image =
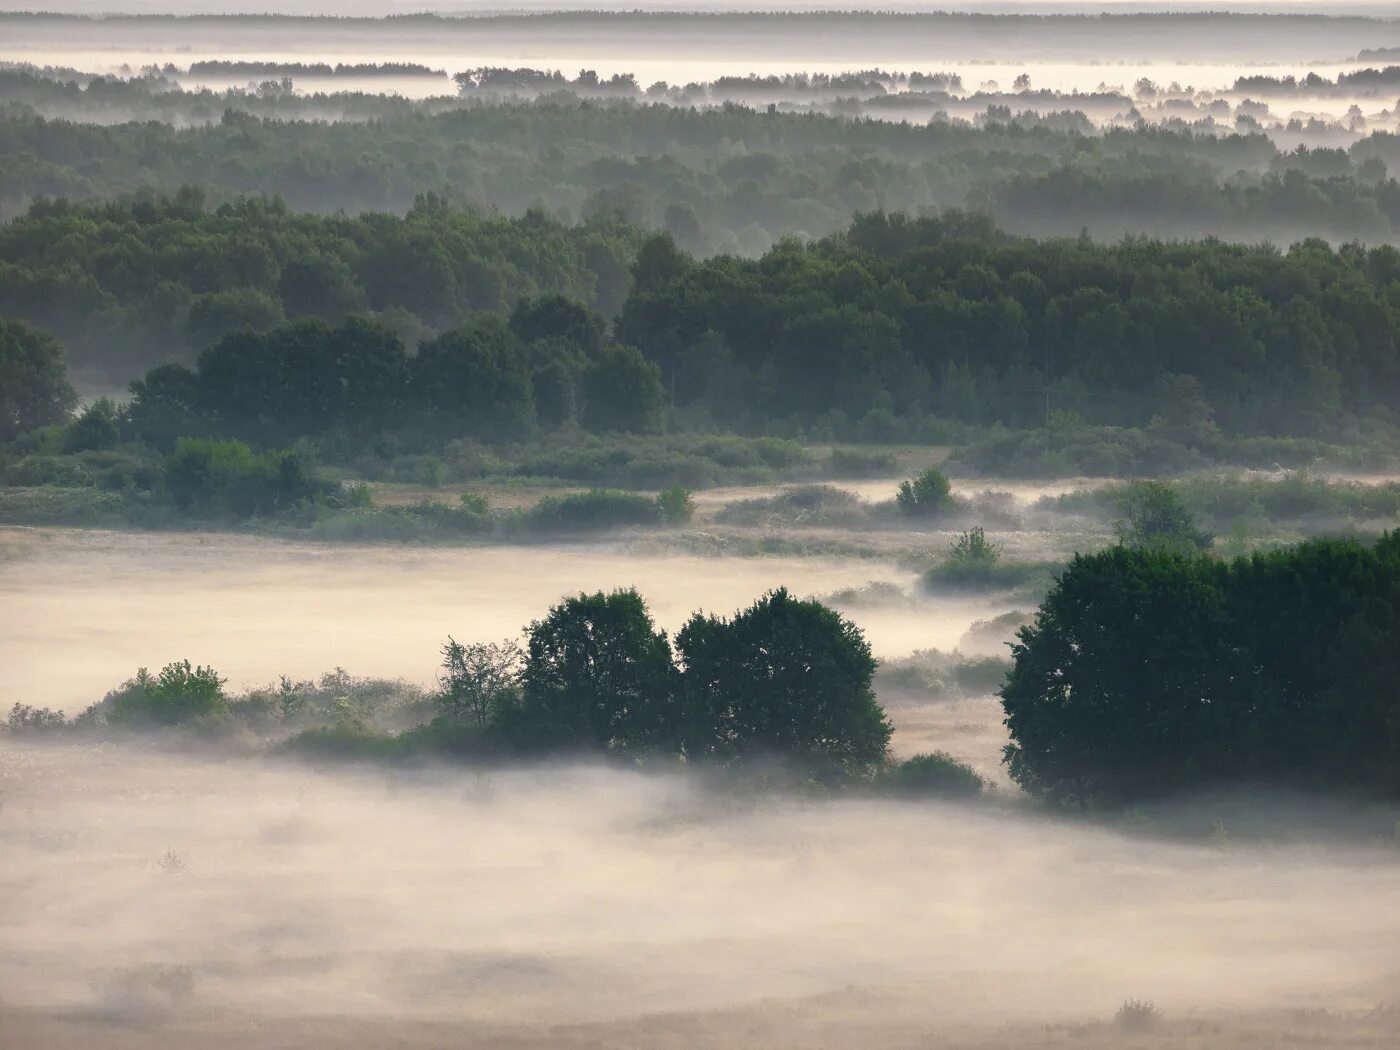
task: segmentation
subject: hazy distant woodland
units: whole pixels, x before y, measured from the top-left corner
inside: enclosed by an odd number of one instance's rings
[[[745,10],[741,3],[492,6],[457,0],[436,14],[306,0],[275,16],[236,1],[59,2],[54,13],[0,12],[0,857],[0,1042],[7,1048],[503,1046],[736,1047],[1394,1047],[1400,1030],[1400,180],[1400,19],[1383,3],[1089,4],[1008,0],[969,10]]]

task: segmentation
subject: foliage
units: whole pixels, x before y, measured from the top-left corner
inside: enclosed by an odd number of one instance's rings
[[[683,524],[689,522],[693,517],[695,509],[694,501],[689,490],[680,485],[673,485],[658,493],[657,501],[664,519],[671,524]]]
[[[684,667],[684,693],[687,712],[686,753],[693,758],[732,762],[762,756],[780,756],[806,765],[812,772],[827,775],[867,774],[884,760],[891,729],[874,697],[872,685],[875,663],[868,644],[857,627],[816,601],[795,599],[785,588],[768,594],[730,619],[695,614],[676,636],[676,646]]]
[[[988,782],[971,767],[941,751],[917,755],[889,767],[877,782],[882,790],[895,796],[916,798],[949,798],[953,799],[976,797],[988,789]]]
[[[522,702],[518,715],[506,729],[513,738],[533,748],[640,752],[676,750],[678,729],[676,673],[667,636],[655,628],[643,599],[635,590],[620,590],[609,593],[581,594],[555,605],[545,618],[530,625],[523,676]]]
[[[936,468],[928,468],[914,479],[901,482],[896,494],[896,504],[900,511],[909,516],[929,516],[947,508],[951,501],[951,484],[945,475]]]
[[[326,494],[329,486],[315,477],[306,456],[291,450],[256,453],[242,442],[181,438],[165,464],[165,486],[171,500],[180,510],[197,515],[224,516],[240,519],[283,512],[300,503]]]
[[[483,728],[497,719],[505,708],[517,704],[523,654],[517,643],[510,639],[497,643],[458,643],[450,636],[442,649],[443,659],[438,684],[437,706],[442,715],[453,722],[471,722]]]
[[[1154,481],[1134,483],[1120,498],[1119,507],[1125,517],[1114,524],[1115,534],[1121,544],[1133,547],[1153,547],[1188,555],[1209,549],[1213,538],[1198,529],[1192,516],[1177,491],[1165,483]]]
[[[143,668],[131,679],[105,697],[99,707],[109,724],[139,726],[143,725],[170,726],[205,718],[215,718],[228,713],[228,702],[223,690],[224,680],[211,667],[193,666],[187,660],[166,665],[155,677]]]
[[[525,521],[529,528],[543,532],[563,532],[603,530],[627,526],[660,524],[664,517],[663,509],[656,499],[639,494],[615,490],[594,489],[586,492],[572,493],[561,497],[545,496],[526,512]]]
[[[12,708],[3,726],[5,730],[13,734],[51,734],[69,728],[70,724],[64,712],[52,709],[36,707],[17,702]]]
[[[121,440],[123,414],[111,398],[101,397],[86,406],[64,431],[62,446],[64,453],[109,450]]]
[[[11,441],[22,433],[47,425],[65,422],[76,400],[76,396],[66,377],[63,349],[54,338],[26,324],[0,317],[0,443]]]
[[[914,73],[892,93],[892,74],[731,78],[641,95],[635,83],[589,82],[534,70],[473,70],[463,99],[408,100],[388,94],[183,90],[169,78],[117,78],[12,69],[0,72],[0,101],[8,102],[0,177],[10,211],[42,195],[87,198],[204,184],[215,201],[277,193],[298,211],[401,212],[447,185],[508,215],[542,204],[556,213],[603,215],[615,209],[648,228],[669,229],[693,252],[755,254],[788,236],[828,234],[848,222],[853,208],[978,207],[1020,232],[1077,235],[1083,228],[1113,240],[1126,231],[1176,238],[1213,235],[1253,244],[1306,229],[1337,242],[1394,237],[1398,225],[1394,183],[1375,162],[1395,163],[1394,137],[1384,131],[1357,140],[1348,150],[1287,150],[1246,122],[1232,134],[1213,121],[1198,127],[1179,120],[1095,130],[1082,113],[1124,114],[1145,104],[1122,93],[979,92],[959,101],[956,75]],[[993,105],[1007,106],[1002,120],[968,119]]]
[[[1400,538],[1391,533],[1371,547],[1347,540],[1317,540],[1227,563],[1157,547],[1119,547],[1073,560],[1013,649],[1015,663],[1001,694],[1011,741],[1006,750],[1007,769],[1024,789],[1056,803],[1077,805],[1109,804],[1251,781],[1394,795],[1399,792],[1400,722],[1388,684],[1400,668]]]
[[[315,389],[327,402],[309,399],[298,404],[299,413],[356,419],[347,398],[362,397],[382,378],[373,370],[396,365],[372,352],[380,328],[413,342],[428,331],[460,328],[484,313],[502,320],[511,308],[536,296],[566,296],[609,314],[618,310],[626,293],[627,267],[641,234],[626,225],[601,222],[567,226],[538,212],[512,220],[469,208],[452,208],[430,195],[405,215],[367,214],[354,218],[292,214],[280,201],[250,197],[208,211],[199,190],[85,206],[56,201],[37,205],[24,217],[0,230],[0,311],[41,327],[64,341],[75,363],[124,381],[139,370],[231,338],[233,351],[269,370],[280,352],[293,355],[285,365],[302,385],[335,369],[350,387],[342,393],[329,383]],[[338,327],[349,315],[369,313],[375,318],[369,330],[346,333],[371,345],[353,348],[352,361],[341,362],[312,322]],[[245,387],[244,413],[264,410],[263,396],[280,396],[270,373],[264,387]],[[527,343],[550,333],[548,323],[519,341]],[[258,336],[277,333],[268,349]]]
[[[1002,546],[988,539],[982,526],[975,526],[956,537],[949,545],[942,561],[924,574],[923,585],[927,590],[984,591],[1000,589],[1030,588],[1047,581],[1057,566],[1047,562],[1002,562],[1001,557]]]

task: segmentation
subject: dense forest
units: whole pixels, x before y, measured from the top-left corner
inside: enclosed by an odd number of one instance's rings
[[[208,211],[198,190],[184,190],[169,198],[146,197],[121,203],[75,206],[60,202],[38,202],[23,219],[0,227],[0,313],[41,325],[67,344],[71,364],[124,383],[144,367],[206,347],[231,331],[272,329],[289,318],[315,317],[336,323],[351,313],[374,315],[412,344],[434,331],[454,327],[477,313],[503,313],[521,298],[548,293],[569,296],[610,317],[622,308],[631,283],[629,266],[645,234],[608,212],[571,227],[535,211],[513,220],[472,209],[451,209],[429,195],[406,215],[319,216],[292,213],[277,200],[244,199]]]
[[[1016,233],[1117,236],[1127,232],[1287,243],[1309,235],[1380,242],[1400,240],[1400,187],[1386,173],[1400,158],[1400,139],[1380,128],[1365,138],[1338,128],[1292,137],[1326,143],[1284,148],[1247,117],[1231,128],[1180,121],[1095,129],[1081,113],[1085,98],[985,104],[976,120],[910,118],[910,122],[752,108],[732,103],[700,109],[656,102],[582,100],[570,95],[547,95],[538,101],[445,99],[416,102],[384,95],[298,95],[269,83],[267,92],[170,92],[143,80],[64,81],[12,70],[0,75],[0,214],[18,214],[36,197],[107,198],[146,189],[172,193],[184,185],[201,185],[216,204],[243,194],[277,194],[297,211],[405,211],[429,191],[518,215],[535,205],[572,220],[615,209],[640,226],[667,229],[691,252],[758,254],[786,235],[819,236],[844,228],[856,211],[970,208],[990,214]]]
[[[784,242],[756,260],[690,257],[665,234],[647,235],[606,212],[576,227],[534,213],[513,221],[424,199],[404,218],[295,216],[275,201],[243,200],[208,212],[194,192],[102,206],[42,203],[0,231],[0,310],[51,332],[68,345],[72,362],[124,382],[162,361],[197,359],[201,393],[184,395],[183,408],[240,435],[239,418],[290,437],[396,418],[428,419],[394,410],[426,395],[457,433],[484,437],[581,419],[607,426],[587,405],[608,400],[599,368],[633,376],[623,429],[654,428],[663,400],[696,420],[747,430],[933,416],[970,423],[1039,426],[1055,418],[1137,426],[1161,422],[1191,440],[1216,432],[1325,435],[1343,414],[1388,419],[1400,382],[1394,335],[1400,300],[1400,252],[1307,242],[1285,251],[1224,244],[1017,238],[962,212],[928,220],[878,213],[862,216],[846,232],[814,243]],[[365,381],[359,355],[371,330],[389,371]],[[329,388],[364,391],[343,420],[323,404]],[[236,389],[286,400],[230,407]],[[304,368],[290,348],[307,347],[324,341]],[[454,345],[438,378],[423,371]]]

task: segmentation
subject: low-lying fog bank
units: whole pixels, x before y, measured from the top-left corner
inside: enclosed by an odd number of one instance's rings
[[[387,1045],[400,1024],[413,1045],[577,1044],[726,1046],[803,1045],[844,1032],[832,1045],[911,1046],[1023,1029],[1015,1045],[1062,1045],[1078,1025],[1109,1021],[1125,998],[1153,999],[1166,1025],[1238,1011],[1272,1011],[1274,1034],[1324,1027],[1334,1010],[1350,1017],[1397,999],[1400,900],[1395,844],[1362,838],[1319,846],[1231,845],[1226,827],[1214,842],[1188,846],[1035,815],[1015,804],[967,806],[866,801],[716,800],[683,779],[581,767],[491,773],[310,771],[269,762],[196,760],[123,747],[35,747],[0,738],[0,942],[0,1019],[19,1046],[138,1045],[164,1029],[201,1045]],[[1395,1014],[1378,1013],[1365,1022],[1378,1033],[1370,1047],[1395,1034]],[[1215,1039],[1174,1045],[1227,1045],[1216,1022]]]
[[[796,594],[818,596],[875,582],[911,586],[915,574],[880,561],[802,557],[702,557],[663,552],[645,553],[602,546],[502,546],[444,549],[339,544],[318,546],[222,534],[145,534],[63,530],[0,529],[0,601],[6,610],[6,630],[0,633],[0,708],[20,702],[78,712],[144,665],[156,668],[179,658],[215,666],[236,689],[273,682],[282,674],[309,678],[338,665],[358,673],[429,682],[440,660],[438,649],[449,633],[461,640],[492,640],[515,634],[565,595],[635,586],[644,595],[659,626],[673,631],[697,609],[727,614],[771,588],[787,585]],[[880,658],[897,658],[925,648],[953,649],[970,624],[1009,611],[999,600],[968,596],[850,609]]]

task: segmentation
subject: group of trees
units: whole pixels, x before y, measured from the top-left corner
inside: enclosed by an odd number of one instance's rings
[[[667,229],[691,252],[758,254],[786,235],[822,236],[844,227],[856,211],[975,207],[1019,232],[1117,236],[1124,232],[1289,241],[1303,234],[1377,242],[1400,240],[1400,197],[1385,169],[1400,157],[1394,134],[1289,135],[1295,142],[1277,146],[1248,115],[1237,131],[1180,122],[1096,130],[1082,109],[1109,120],[1128,103],[1115,98],[991,96],[966,102],[966,119],[938,116],[950,103],[887,96],[888,120],[781,111],[730,103],[705,108],[548,95],[537,101],[424,100],[357,94],[301,97],[281,90],[228,93],[170,91],[142,80],[63,82],[29,73],[0,71],[0,138],[0,214],[20,214],[36,197],[105,198],[147,190],[174,194],[182,185],[203,185],[216,203],[246,195],[275,194],[299,211],[407,211],[421,195],[448,192],[516,216],[537,205],[574,220],[615,209],[640,226]],[[1339,146],[1325,171],[1290,149],[1298,142]]]
[[[529,627],[526,645],[447,642],[439,695],[439,731],[471,748],[501,748],[553,752],[618,752],[636,756],[679,755],[693,762],[730,765],[772,760],[791,762],[807,773],[820,776],[869,776],[885,763],[891,728],[873,695],[874,658],[860,630],[829,608],[779,588],[729,618],[696,613],[671,640],[655,626],[640,595],[631,590],[581,595],[562,601]]]
[[[300,320],[260,334],[248,330],[224,337],[199,355],[194,369],[175,363],[159,366],[132,384],[132,399],[126,411],[132,435],[160,449],[187,435],[233,436],[261,444],[287,444],[299,438],[334,438],[355,447],[371,447],[393,434],[414,445],[438,446],[457,438],[500,440],[519,438],[537,426],[552,428],[578,423],[596,431],[649,431],[659,427],[665,397],[658,368],[632,349],[609,343],[603,319],[577,303],[555,295],[520,301],[507,321],[492,315],[420,343],[411,356],[396,334],[375,321],[355,316],[334,328],[319,320]]]
[[[398,753],[446,754],[481,760],[612,755],[638,761],[681,760],[696,766],[760,772],[778,770],[831,783],[869,778],[887,771],[891,728],[872,690],[876,663],[861,630],[824,605],[778,588],[728,618],[696,613],[671,641],[655,624],[636,590],[582,594],[563,600],[526,628],[526,644],[447,641],[432,705],[433,719],[390,740],[375,734],[343,673],[320,691],[288,681],[235,702],[224,691],[225,680],[212,669],[179,661],[154,674],[143,670],[71,722],[55,711],[18,705],[8,718],[11,731],[184,726],[216,734],[231,716],[243,716],[251,728],[272,731],[291,747],[324,753],[339,745],[342,755],[381,745]],[[963,794],[982,785],[978,775],[943,756],[926,757],[893,787],[901,794]],[[285,731],[305,724],[306,691],[331,701],[331,721],[309,726],[306,738],[286,740]]]
[[[1354,540],[1325,539],[1229,562],[1188,554],[1156,541],[1076,557],[1043,603],[1032,625],[1022,630],[1002,698],[1011,742],[1004,753],[1011,777],[1030,793],[1064,805],[1111,805],[1169,794],[1254,783],[1396,796],[1400,791],[1400,707],[1394,685],[1400,672],[1400,533],[1390,533],[1370,547]]]
[[[1385,414],[1400,395],[1400,357],[1394,340],[1400,318],[1400,253],[1390,247],[1333,249],[1313,239],[1286,251],[1209,242],[1181,244],[1132,239],[1109,247],[1086,240],[1031,240],[1006,236],[982,218],[953,213],[925,220],[877,213],[859,217],[845,234],[814,243],[784,243],[754,262],[725,257],[696,262],[656,241],[643,247],[636,283],[617,324],[618,337],[658,364],[677,405],[702,404],[719,419],[853,418],[933,413],[970,422],[1040,425],[1068,415],[1087,422],[1141,425],[1157,420],[1188,438],[1214,431],[1304,433],[1323,431],[1344,411]]]
[[[24,219],[0,226],[0,314],[26,320],[54,334],[68,346],[72,364],[126,382],[137,369],[202,349],[232,331],[267,331],[293,318],[312,317],[334,324],[353,314],[372,314],[411,341],[486,313],[503,314],[522,298],[544,294],[566,295],[610,316],[621,308],[630,284],[629,264],[645,234],[607,215],[570,227],[535,211],[513,220],[467,208],[450,208],[438,197],[424,197],[403,217],[369,214],[354,218],[291,214],[280,201],[245,199],[208,211],[201,191],[186,189],[173,195],[97,205],[36,204]]]
[[[131,415],[140,436],[167,447],[179,436],[232,436],[262,442],[339,433],[362,441],[396,430],[425,441],[519,436],[533,426],[635,431],[657,428],[668,400],[686,418],[744,430],[860,427],[869,436],[895,437],[904,421],[938,417],[970,423],[1152,425],[1177,442],[1202,444],[1229,433],[1325,436],[1345,417],[1387,417],[1400,394],[1400,250],[1302,242],[1286,252],[1208,242],[1033,240],[1005,235],[983,218],[957,213],[923,219],[880,213],[860,216],[844,234],[811,243],[785,242],[757,260],[692,258],[663,234],[648,236],[622,224],[566,227],[539,217],[503,221],[426,203],[407,218],[315,219],[253,201],[207,213],[178,199],[145,206],[49,207],[0,231],[0,251],[28,264],[0,264],[0,308],[75,337],[87,362],[121,330],[143,332],[130,354],[163,359],[172,347],[152,333],[182,317],[205,334],[196,369],[163,364],[135,383]],[[39,419],[63,404],[63,390],[33,371]]]

